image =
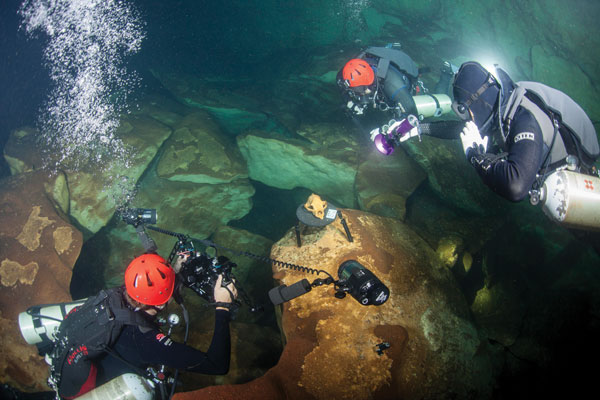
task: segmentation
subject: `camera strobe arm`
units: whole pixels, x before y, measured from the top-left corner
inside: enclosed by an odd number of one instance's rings
[[[135,226],[136,231],[141,242],[144,248],[146,253],[156,253],[157,249],[158,249],[156,244],[152,238],[147,234],[145,230],[145,226],[142,224]]]

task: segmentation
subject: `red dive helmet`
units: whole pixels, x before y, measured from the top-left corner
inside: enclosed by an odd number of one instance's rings
[[[346,63],[342,71],[343,78],[348,84],[352,88],[360,86],[366,86],[371,85],[374,81],[375,75],[373,70],[369,64],[365,60],[361,59],[352,59]]]
[[[156,254],[145,254],[136,258],[130,263],[125,272],[125,284],[128,295],[135,300],[143,304],[154,306],[164,304],[170,299],[174,289],[175,277],[175,272],[168,264],[165,259]]]

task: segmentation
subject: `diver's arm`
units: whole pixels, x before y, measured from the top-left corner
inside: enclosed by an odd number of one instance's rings
[[[407,118],[397,122],[390,126],[385,125],[379,128],[373,129],[370,134],[372,142],[378,133],[385,132],[386,136],[391,137],[399,143],[404,142],[414,137],[419,137],[419,141],[421,135],[425,135],[441,139],[447,139],[451,140],[459,138],[461,132],[465,125],[463,121],[439,121],[428,123],[419,123],[416,117],[409,115]],[[414,127],[407,131],[405,130],[411,127],[403,122],[411,118],[415,121],[410,124]]]
[[[421,123],[419,124],[422,135],[425,135],[441,139],[458,139],[460,134],[464,127],[464,121],[446,120],[444,121],[439,121],[427,123]]]
[[[543,136],[539,125],[530,113],[524,110],[516,115],[507,145],[509,150],[505,158],[492,154],[470,154],[467,158],[473,165],[485,184],[500,195],[511,201],[517,202],[522,200],[528,195],[543,161]]]
[[[212,340],[208,350],[204,352],[186,344],[174,341],[157,329],[141,330],[136,326],[128,325],[124,329],[114,345],[114,349],[121,359],[128,364],[144,369],[149,365],[163,365],[167,367],[206,374],[217,375],[222,375],[228,372],[230,364],[230,330],[229,326],[230,316],[229,310],[215,310],[215,327]]]

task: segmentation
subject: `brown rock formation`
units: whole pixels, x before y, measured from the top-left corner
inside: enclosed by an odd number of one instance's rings
[[[389,300],[380,307],[363,306],[349,296],[341,300],[334,297],[332,286],[316,287],[312,291],[285,304],[283,308],[282,327],[287,342],[279,363],[262,377],[243,385],[211,387],[193,392],[177,394],[175,399],[359,399],[486,398],[490,393],[493,373],[487,351],[471,321],[469,310],[450,273],[440,262],[434,251],[405,225],[397,221],[351,210],[343,210],[355,242],[349,243],[340,227],[333,224],[304,234],[302,247],[298,248],[292,231],[279,241],[272,250],[272,257],[292,263],[324,270],[336,277],[339,264],[350,259],[357,260],[376,275],[392,291]],[[276,269],[275,276],[288,285],[308,276],[300,272]],[[378,356],[376,345],[387,341],[391,347]]]
[[[54,303],[70,300],[69,289],[72,268],[79,254],[82,244],[82,234],[65,221],[59,205],[53,200],[57,182],[60,186],[61,179],[49,178],[44,171],[30,173],[24,173],[2,180],[0,192],[0,333],[3,339],[0,345],[0,372],[4,382],[25,390],[46,390],[47,366],[38,354],[35,347],[26,344],[19,330],[17,320],[18,314],[32,305]]]
[[[226,143],[218,127],[209,114],[202,111],[187,115],[176,127],[174,132],[166,143],[164,152],[161,156],[156,168],[159,177],[176,181],[192,182],[203,184],[208,183],[213,184],[228,183],[238,179],[249,178],[246,166],[241,162],[242,158],[236,147]]]
[[[355,184],[358,202],[361,210],[382,216],[404,219],[406,210],[405,201],[410,195],[427,176],[423,169],[405,153],[401,147],[397,149],[392,156],[386,156],[378,152],[373,145],[368,151],[358,169]]]

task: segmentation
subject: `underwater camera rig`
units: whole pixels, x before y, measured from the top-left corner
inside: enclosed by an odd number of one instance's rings
[[[156,211],[152,209],[133,209],[127,208],[120,211],[121,216],[126,223],[136,226],[143,224],[145,228],[178,238],[167,261],[172,265],[176,255],[183,254],[190,256],[183,263],[179,274],[184,285],[192,290],[210,303],[214,302],[212,295],[214,286],[219,274],[223,275],[222,286],[227,286],[231,281],[235,284],[242,300],[250,307],[251,311],[258,311],[262,309],[253,305],[245,292],[236,281],[232,271],[236,264],[224,256],[211,257],[207,254],[196,250],[194,243],[198,243],[216,250],[221,249],[236,255],[242,255],[268,264],[303,272],[309,274],[323,274],[328,276],[324,279],[318,278],[311,282],[304,279],[289,286],[281,285],[270,290],[268,294],[271,301],[274,305],[279,305],[309,292],[314,287],[333,284],[336,298],[343,299],[348,293],[362,305],[383,305],[389,297],[389,289],[371,271],[355,260],[347,260],[339,266],[337,280],[327,271],[302,266],[243,251],[234,250],[217,244],[211,241],[194,238],[187,235],[166,230],[152,225],[157,222]],[[236,299],[237,307],[241,304]]]

